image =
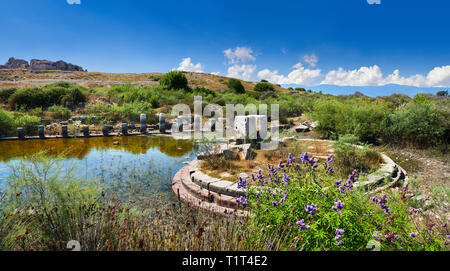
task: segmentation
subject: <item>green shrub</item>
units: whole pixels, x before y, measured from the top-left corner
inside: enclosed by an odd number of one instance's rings
[[[56,105],[49,107],[48,109],[51,113],[52,118],[61,120],[65,120],[69,119],[71,115],[71,111],[67,108],[62,106]]]
[[[0,102],[5,103],[7,103],[9,98],[12,94],[14,94],[17,89],[18,88],[11,87],[10,88],[6,88],[0,89]]]
[[[349,144],[357,144],[359,140],[356,136],[352,135],[346,135],[340,137],[338,141],[334,143],[335,157],[335,170],[339,176],[344,178],[350,174],[351,174],[354,169],[358,169],[360,172],[369,173],[376,171],[379,167],[382,161],[381,155],[377,152],[365,146],[361,148],[356,147]]]
[[[172,71],[163,75],[159,81],[160,85],[166,89],[187,89],[188,83],[188,81],[186,77],[182,72],[178,71]]]
[[[448,111],[437,109],[433,102],[429,101],[423,96],[416,96],[413,102],[403,107],[394,113],[387,115],[382,124],[381,129],[383,138],[385,142],[403,145],[410,145],[424,148],[425,147],[435,146],[448,143],[448,137],[445,136],[449,134],[449,115]]]
[[[54,105],[76,105],[81,102],[85,102],[87,98],[88,93],[86,89],[77,85],[64,82],[47,85],[43,87],[30,87],[18,89],[9,97],[8,101],[13,108],[18,108],[23,107],[27,109],[30,109],[38,107],[48,107]]]
[[[14,118],[13,114],[0,108],[0,136],[7,136],[10,132],[13,126],[13,122]]]
[[[26,114],[20,113],[13,114],[13,113],[0,109],[0,136],[11,136],[16,135],[16,128],[20,127],[24,128],[25,135],[35,135],[37,132],[37,127],[40,123],[40,118],[35,116],[31,116]]]
[[[25,114],[21,114],[17,116],[15,116],[13,124],[13,129],[17,129],[18,127],[22,127],[24,130],[25,135],[36,135],[37,133],[37,126],[41,124],[40,122],[40,118],[36,116],[32,116]]]
[[[256,84],[253,90],[256,91],[262,92],[265,91],[274,91],[275,89],[273,85],[267,82],[261,82]]]
[[[227,83],[227,87],[231,90],[235,91],[237,93],[244,93],[245,91],[245,89],[240,80],[234,78],[230,78]]]
[[[312,114],[314,119],[320,122],[317,129],[322,135],[328,138],[338,138],[338,135],[353,134],[360,138],[364,142],[376,142],[381,133],[381,123],[385,117],[389,113],[389,109],[385,103],[381,101],[370,102],[363,98],[356,98],[346,101],[338,101],[334,99],[327,100],[316,100]]]
[[[154,124],[158,123],[158,118],[156,115],[151,103],[143,102],[136,102],[132,103],[127,103],[120,106],[113,106],[99,103],[86,108],[88,113],[99,113],[104,115],[106,121],[113,122],[130,122],[132,121],[139,122],[140,118],[140,114],[147,114],[147,123]]]
[[[392,107],[397,108],[408,103],[412,100],[409,96],[402,94],[393,94],[389,96],[381,97],[381,99],[382,99],[388,103],[391,104]]]

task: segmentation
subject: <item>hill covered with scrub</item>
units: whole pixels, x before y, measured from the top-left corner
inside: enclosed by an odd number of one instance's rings
[[[35,123],[41,118],[66,119],[73,115],[103,115],[105,122],[138,121],[139,113],[146,113],[153,116],[159,112],[169,112],[172,105],[179,103],[193,104],[193,96],[202,95],[204,103],[227,104],[280,104],[280,121],[284,124],[293,123],[293,119],[301,117],[320,122],[317,131],[321,137],[335,139],[343,135],[353,134],[363,142],[374,144],[392,144],[422,148],[439,147],[446,154],[450,135],[450,110],[448,93],[428,94],[418,94],[413,98],[400,94],[381,97],[368,97],[360,93],[336,96],[299,89],[287,89],[265,82],[248,82],[216,75],[190,72],[181,72],[134,74],[116,74],[89,72],[72,72],[50,71],[39,73],[32,72],[22,69],[0,70],[0,103],[2,107],[0,123],[0,136],[12,134],[17,126],[27,126],[28,122]],[[4,79],[6,75],[13,76],[15,80]],[[150,117],[151,121],[156,121],[156,117]]]

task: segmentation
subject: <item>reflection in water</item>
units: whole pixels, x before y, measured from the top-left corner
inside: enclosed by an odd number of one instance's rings
[[[192,141],[188,140],[176,140],[168,136],[131,136],[127,137],[96,137],[86,138],[64,139],[57,139],[14,141],[0,141],[0,161],[6,162],[11,159],[22,158],[33,154],[43,150],[46,150],[50,156],[59,154],[64,152],[68,158],[75,158],[82,159],[88,155],[92,149],[99,150],[122,150],[134,154],[143,154],[147,153],[149,149],[157,148],[160,152],[172,157],[182,157],[192,151],[195,147]],[[120,145],[114,145],[114,142],[118,142]]]
[[[28,163],[27,157],[44,150],[51,156],[64,153],[66,157],[59,166],[64,170],[75,167],[74,176],[80,179],[95,179],[105,184],[112,190],[119,194],[121,198],[127,198],[156,189],[152,186],[164,184],[163,192],[170,194],[171,176],[184,166],[183,162],[187,161],[187,156],[193,159],[199,148],[190,140],[177,140],[167,136],[131,136],[129,137],[100,137],[69,139],[58,139],[11,141],[0,141],[0,189],[3,183],[11,174],[12,170],[11,166],[15,166],[21,161]],[[119,145],[113,143],[118,141]]]

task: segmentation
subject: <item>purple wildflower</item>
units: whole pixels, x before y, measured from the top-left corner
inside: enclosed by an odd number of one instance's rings
[[[341,211],[340,210],[344,208],[345,204],[340,201],[335,201],[335,202],[334,206],[330,207],[333,208],[331,209],[338,212],[338,214],[341,214]]]
[[[310,214],[313,215],[315,214],[313,213],[317,211],[317,206],[319,205],[315,204],[310,204],[312,205],[304,205],[305,211]]]
[[[329,163],[333,162],[333,158],[334,154],[331,154],[328,158],[327,156],[326,162],[327,160],[327,163]]]
[[[248,199],[244,198],[246,197],[241,196],[240,197],[236,199],[236,203],[239,205],[243,205],[241,206],[246,207],[249,203]]]
[[[335,234],[336,234],[335,236],[335,240],[337,243],[337,245],[341,245],[342,243],[341,236],[342,238],[342,236],[345,231],[342,229],[336,229]]]
[[[241,179],[243,178],[239,177],[239,182],[238,180],[237,187],[238,189],[241,188],[245,189],[248,185],[249,184],[247,180],[245,179]]]

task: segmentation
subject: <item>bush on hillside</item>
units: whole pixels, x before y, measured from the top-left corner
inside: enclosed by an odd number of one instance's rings
[[[353,98],[352,100],[340,101],[334,99],[330,100],[317,100],[312,113],[315,120],[320,121],[317,130],[327,138],[337,139],[339,135],[351,134],[355,135],[364,142],[370,142],[375,143],[381,134],[380,126],[382,121],[389,112],[389,107],[382,101],[371,102],[363,98]]]
[[[387,116],[384,120],[381,127],[382,135],[385,142],[399,144],[403,146],[410,145],[424,148],[448,143],[449,138],[445,136],[449,134],[450,117],[448,111],[442,111],[437,109],[433,102],[423,99],[423,97],[419,97],[411,103]]]
[[[235,91],[237,93],[244,93],[245,91],[245,89],[240,80],[232,78],[230,79],[229,79],[227,83],[227,87],[231,90]]]
[[[165,74],[161,77],[159,81],[160,85],[166,89],[187,89],[188,85],[188,81],[186,77],[182,72],[178,71],[172,71]]]
[[[253,90],[256,91],[262,92],[267,91],[274,91],[275,89],[273,85],[267,82],[261,82],[256,84]]]
[[[85,102],[88,94],[86,89],[78,85],[62,82],[40,87],[29,87],[16,90],[8,99],[10,105],[14,108],[21,108],[30,109],[38,107],[48,107],[54,105],[68,105],[75,106],[81,102]]]
[[[6,88],[0,89],[0,102],[5,103],[7,103],[9,98],[17,89],[17,88],[12,87],[10,88]]]

